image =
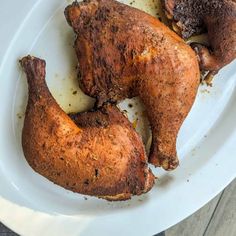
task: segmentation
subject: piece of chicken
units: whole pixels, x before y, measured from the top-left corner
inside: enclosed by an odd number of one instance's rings
[[[105,101],[116,102],[128,97],[140,96],[141,99],[146,107],[146,111],[151,125],[152,133],[152,143],[149,161],[156,166],[161,166],[167,170],[175,169],[178,165],[178,160],[176,150],[176,141],[178,132],[183,122],[190,110],[195,99],[199,82],[199,68],[197,58],[193,50],[185,44],[183,40],[159,21],[155,18],[141,11],[136,9],[112,0],[87,0],[79,3],[75,2],[65,9],[65,15],[68,22],[73,28],[77,36],[75,43],[75,47],[79,63],[79,67],[81,76],[81,86],[84,92],[93,97],[97,98],[97,106],[102,105]]]
[[[201,69],[217,73],[216,72],[223,67],[228,64],[236,58],[236,0],[163,0],[168,17],[175,22],[180,30],[181,36],[186,39],[193,35],[203,33],[207,31],[210,45],[210,50],[204,46],[200,45],[194,45],[199,56]]]
[[[45,82],[45,61],[34,57],[29,56],[21,59],[21,64],[26,73],[29,87],[29,95],[22,137],[22,143],[24,154],[30,166],[37,172],[57,184],[67,189],[84,194],[95,196],[109,200],[124,200],[128,199],[133,195],[139,195],[150,190],[154,183],[154,177],[147,165],[147,160],[141,139],[135,131],[129,122],[115,106],[108,105],[103,107],[98,110],[70,116],[74,117],[75,123],[67,114],[63,112],[50,93]]]

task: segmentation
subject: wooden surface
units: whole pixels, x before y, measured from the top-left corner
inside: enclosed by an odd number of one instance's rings
[[[236,180],[234,180],[223,192],[216,197],[209,203],[202,208],[194,214],[178,224],[167,230],[165,233],[166,236],[236,236]],[[0,236],[16,236],[16,235],[0,223]],[[165,234],[160,234],[162,236]]]

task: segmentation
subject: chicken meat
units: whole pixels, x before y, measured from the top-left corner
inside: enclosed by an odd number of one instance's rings
[[[20,62],[26,73],[29,89],[29,95],[22,136],[22,144],[25,157],[29,164],[35,171],[57,184],[67,189],[83,194],[95,196],[109,200],[124,200],[128,199],[133,195],[139,195],[150,190],[154,183],[154,177],[147,164],[147,158],[145,154],[145,150],[141,139],[132,126],[132,125],[114,105],[105,105],[97,110],[83,113],[67,115],[59,106],[50,93],[45,81],[45,61],[31,56],[26,56]]]
[[[189,112],[195,99],[200,79],[199,67],[197,57],[194,51],[176,34],[155,18],[139,10],[113,0],[86,0],[82,2],[74,2],[65,9],[65,15],[68,22],[76,34],[75,47],[79,63],[79,68],[81,79],[80,83],[82,88],[85,93],[97,99],[97,107],[101,106],[105,102],[116,102],[125,98],[140,97],[146,108],[152,131],[152,143],[148,161],[156,166],[162,166],[164,169],[169,170],[176,168],[179,162],[177,157],[176,144],[177,135],[182,124]]]
[[[236,58],[236,1],[234,0],[162,0],[168,17],[174,22],[176,22],[178,29],[180,29],[181,36],[186,39],[192,36],[207,32],[210,49],[200,44],[194,46],[199,56],[201,66],[202,70],[210,71],[216,73],[223,67],[228,64]]]

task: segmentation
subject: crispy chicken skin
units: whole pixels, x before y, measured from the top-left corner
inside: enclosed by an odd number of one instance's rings
[[[175,169],[179,164],[176,151],[176,141],[178,132],[183,122],[190,110],[194,101],[199,83],[199,68],[197,59],[193,50],[184,43],[182,39],[155,18],[141,11],[136,9],[112,0],[87,0],[79,3],[75,2],[65,9],[65,15],[69,24],[74,30],[77,36],[75,43],[75,48],[78,58],[81,77],[81,86],[84,92],[89,95],[96,98],[98,106],[102,105],[105,101],[116,102],[125,98],[130,98],[135,96],[139,96],[146,107],[147,114],[150,122],[153,135],[149,162],[157,166],[161,166],[167,170]]]
[[[211,49],[210,51],[205,47],[201,45],[195,45],[195,48],[199,55],[201,68],[204,70],[216,72],[223,67],[228,64],[236,58],[236,1],[234,0],[163,0],[167,14],[172,20],[176,22],[180,29],[183,38],[187,38],[195,34],[199,34],[207,31]]]
[[[111,105],[105,105],[98,110],[79,114],[71,114],[72,120],[67,114],[63,112],[50,93],[45,82],[45,61],[31,56],[26,56],[20,62],[27,75],[29,90],[29,96],[22,136],[22,144],[25,157],[29,164],[35,171],[57,184],[67,189],[84,194],[95,196],[109,200],[124,200],[128,199],[133,195],[139,195],[150,190],[154,183],[154,177],[147,165],[147,160],[141,139],[135,131],[130,123],[116,107]]]

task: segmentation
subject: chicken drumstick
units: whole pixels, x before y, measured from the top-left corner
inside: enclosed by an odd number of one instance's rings
[[[129,122],[115,106],[108,105],[103,107],[98,110],[75,115],[71,115],[75,122],[65,113],[63,112],[50,93],[45,82],[45,61],[34,57],[28,56],[21,59],[21,64],[26,73],[29,87],[29,96],[22,136],[22,143],[24,154],[30,166],[37,172],[57,184],[72,191],[107,199],[108,200],[124,200],[128,199],[133,195],[139,195],[150,190],[154,182],[154,177],[147,165],[147,160],[141,139],[135,131]]]

